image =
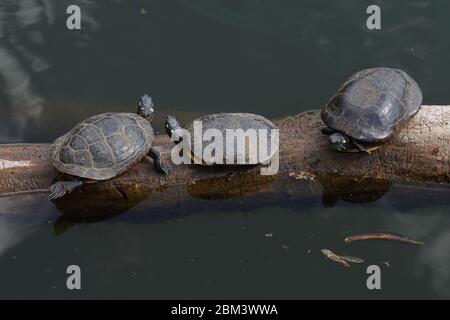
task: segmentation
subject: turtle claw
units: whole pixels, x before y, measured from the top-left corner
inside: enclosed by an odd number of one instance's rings
[[[168,175],[168,170],[163,164],[160,152],[158,148],[152,147],[149,153],[149,156],[153,161],[158,172],[159,172],[165,175]]]
[[[168,171],[165,167],[161,167],[157,169],[159,170],[158,171],[165,175],[168,175]]]
[[[168,175],[169,173],[168,168],[163,165],[161,160],[157,161],[156,160],[155,164],[157,171],[164,175]]]
[[[84,185],[84,182],[79,180],[75,180],[73,181],[60,181],[55,183],[50,186],[50,191],[49,200],[52,200],[60,198],[72,192],[76,189]]]
[[[62,197],[67,193],[65,189],[63,184],[59,182],[56,183],[50,186],[50,191],[49,200],[52,200],[57,199]]]
[[[366,147],[366,150],[370,153],[371,153],[379,149],[379,146],[372,146],[370,147]]]
[[[372,150],[368,148],[367,148],[359,143],[355,141],[353,141],[353,143],[359,151],[360,152],[362,152],[368,155],[370,155]]]

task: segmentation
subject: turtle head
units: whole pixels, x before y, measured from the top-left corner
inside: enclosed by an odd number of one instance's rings
[[[177,143],[177,142],[181,142],[182,138],[181,135],[181,131],[183,130],[178,121],[174,116],[170,115],[168,115],[165,122],[165,128],[166,132],[173,141]]]
[[[336,151],[345,152],[349,150],[350,148],[350,141],[349,137],[344,134],[340,133],[334,133],[329,136],[329,142],[331,149]]]
[[[138,104],[138,106],[137,113],[144,118],[149,120],[150,122],[153,118],[154,114],[154,105],[152,100],[151,97],[146,94],[144,96],[140,97]]]

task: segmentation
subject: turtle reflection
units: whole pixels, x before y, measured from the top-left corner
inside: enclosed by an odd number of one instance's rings
[[[192,197],[206,200],[229,199],[258,193],[268,189],[271,184],[276,179],[276,175],[261,175],[259,170],[246,170],[242,168],[236,168],[236,172],[227,174],[216,178],[204,179],[191,184],[188,186],[187,191]]]
[[[68,230],[71,226],[84,223],[95,223],[107,220],[117,216],[135,207],[148,198],[151,192],[149,188],[129,188],[125,189],[117,187],[110,192],[102,192],[94,190],[86,190],[86,192],[76,192],[69,195],[62,199],[58,199],[53,202],[60,213],[62,214],[53,225],[55,235],[59,235]],[[90,187],[94,189],[95,185]]]
[[[366,178],[356,177],[333,176],[329,175],[323,175],[321,176],[317,176],[317,180],[319,181],[323,188],[322,200],[324,207],[333,207],[340,200],[352,203],[366,203],[375,201],[382,198],[390,189],[392,185],[390,181],[383,179]]]

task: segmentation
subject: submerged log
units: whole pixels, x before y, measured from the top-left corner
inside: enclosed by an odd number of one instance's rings
[[[316,197],[323,194],[325,204],[331,205],[339,199],[357,202],[370,201],[382,197],[392,184],[435,185],[450,186],[450,106],[423,106],[417,115],[390,140],[370,155],[358,153],[337,153],[329,149],[327,137],[320,133],[320,128],[324,127],[318,111],[312,111],[274,121],[280,130],[280,171],[274,176],[262,176],[258,166],[221,166],[209,167],[197,165],[173,165],[169,157],[173,144],[167,136],[157,136],[154,144],[160,147],[163,159],[170,172],[168,176],[158,175],[150,161],[142,161],[127,172],[114,179],[87,186],[82,190],[55,202],[60,211],[70,213],[75,212],[89,214],[103,202],[120,201],[135,205],[144,201],[147,208],[186,208],[191,205],[197,208],[214,205],[210,200],[233,199],[233,207],[243,203],[247,205],[274,204],[294,198]],[[50,144],[0,145],[0,195],[38,191],[45,191],[55,178],[57,173],[50,164]],[[108,205],[103,207],[105,212],[113,210]]]

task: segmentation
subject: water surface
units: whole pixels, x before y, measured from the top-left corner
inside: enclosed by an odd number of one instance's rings
[[[382,31],[370,31],[365,28],[366,4],[360,1],[295,1],[255,0],[101,1],[4,0],[0,5],[0,143],[50,142],[87,116],[108,111],[134,111],[138,96],[146,92],[156,100],[158,114],[153,123],[160,131],[164,116],[170,112],[179,115],[186,121],[204,113],[247,111],[273,118],[321,107],[347,76],[360,69],[377,66],[402,68],[412,75],[423,87],[425,104],[447,104],[450,100],[448,15],[450,4],[444,1],[375,1],[382,9]],[[332,207],[324,206],[321,197],[292,203],[237,209],[217,200],[208,210],[182,209],[178,212],[146,211],[144,206],[136,204],[112,217],[94,222],[61,223],[60,210],[41,195],[0,198],[0,298],[11,298],[362,298],[450,298],[450,231],[448,190],[436,190],[430,200],[421,199],[404,206],[407,197],[401,186],[395,186],[371,203],[352,203],[340,200]],[[388,242],[369,242],[344,245],[343,238],[349,234],[376,231],[398,232],[428,242],[423,248]],[[325,259],[319,251],[323,248],[367,259],[364,264],[345,269]],[[82,9],[82,31],[70,32],[65,28],[66,6],[78,3]],[[367,291],[365,269],[370,263],[382,266],[382,291]],[[71,263],[82,268],[82,291],[67,291],[65,269]],[[273,233],[272,240],[265,237],[266,233]],[[145,7],[146,15],[138,14]]]

